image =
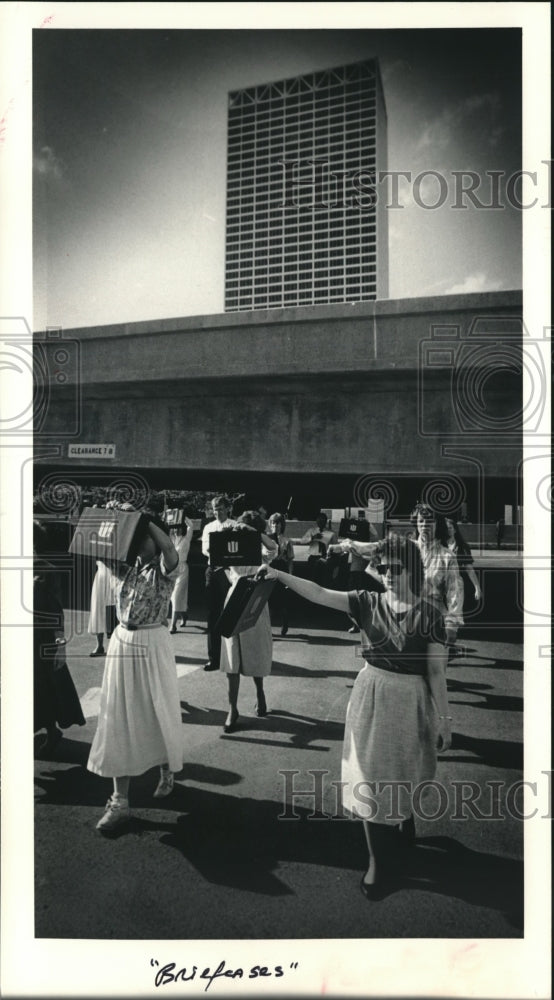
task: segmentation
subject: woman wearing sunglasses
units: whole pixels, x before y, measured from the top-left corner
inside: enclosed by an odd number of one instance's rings
[[[364,591],[341,592],[330,590],[275,569],[262,567],[259,572],[277,580],[308,600],[350,614],[360,627],[361,654],[365,662],[355,682],[347,710],[342,759],[343,804],[353,817],[362,819],[369,855],[368,869],[362,877],[361,890],[368,899],[380,899],[386,880],[386,859],[399,825],[402,836],[410,842],[416,837],[411,795],[421,782],[433,779],[436,768],[436,750],[447,750],[452,743],[445,676],[445,652],[442,615],[434,606],[421,597],[424,573],[419,548],[410,540],[392,534],[375,548],[381,559],[378,569],[385,588],[383,593]]]

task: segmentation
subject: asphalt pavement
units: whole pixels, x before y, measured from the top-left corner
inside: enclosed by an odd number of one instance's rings
[[[393,880],[382,900],[368,902],[358,887],[367,860],[362,824],[343,817],[338,789],[345,712],[353,683],[361,664],[357,636],[349,634],[347,617],[297,601],[286,638],[274,627],[274,669],[265,684],[269,713],[264,719],[255,716],[255,686],[250,678],[241,679],[238,729],[230,736],[222,732],[227,710],[225,677],[218,672],[205,672],[206,640],[202,607],[192,608],[190,622],[173,637],[182,710],[185,763],[170,799],[152,799],[158,775],[155,769],[131,782],[132,821],[108,838],[94,830],[111,790],[111,782],[85,770],[95,728],[104,659],[89,657],[95,641],[87,632],[87,612],[67,612],[68,662],[88,722],[66,731],[53,760],[35,755],[35,893],[36,937],[94,939],[443,938],[507,938],[523,936],[523,826],[517,789],[523,766],[523,656],[520,629],[469,624],[459,636],[463,654],[447,669],[448,689],[454,737],[452,749],[439,755],[437,783],[419,804],[415,847],[394,849],[390,859]]]

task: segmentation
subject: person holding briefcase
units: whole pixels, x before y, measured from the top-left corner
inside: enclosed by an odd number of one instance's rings
[[[224,727],[224,733],[231,733],[235,730],[239,716],[237,705],[241,674],[253,678],[257,694],[255,709],[257,716],[262,717],[268,714],[263,684],[263,677],[270,675],[272,663],[272,636],[269,610],[266,604],[254,626],[236,635],[222,639],[220,669],[227,674],[228,688],[229,711]],[[278,545],[264,531],[265,523],[257,511],[247,511],[240,516],[235,526],[243,530],[256,531],[260,534],[262,545],[262,557],[267,564],[278,554]],[[231,586],[242,576],[253,576],[259,568],[254,566],[234,566],[225,571]],[[230,598],[230,590],[225,601]]]
[[[153,797],[160,798],[170,795],[174,784],[174,773],[181,770],[183,762],[183,738],[176,665],[167,626],[169,604],[178,566],[178,555],[165,530],[153,515],[146,511],[136,557],[132,566],[118,560],[111,563],[119,624],[112,635],[108,648],[101,691],[97,730],[91,747],[87,768],[95,774],[113,779],[114,791],[97,826],[99,832],[108,833],[130,818],[129,801],[129,777],[142,774],[154,766],[160,766],[160,778]],[[125,505],[122,510],[132,511],[131,505]]]

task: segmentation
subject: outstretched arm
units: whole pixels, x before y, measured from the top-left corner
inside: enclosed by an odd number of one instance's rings
[[[326,589],[311,581],[302,579],[271,567],[262,566],[258,571],[258,576],[277,580],[309,601],[341,611],[348,612],[349,608],[348,593]]]

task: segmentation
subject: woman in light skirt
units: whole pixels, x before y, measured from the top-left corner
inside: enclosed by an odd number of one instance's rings
[[[178,554],[179,561],[175,583],[171,598],[171,621],[170,634],[177,634],[177,622],[179,621],[183,629],[186,625],[188,613],[188,602],[189,572],[188,559],[193,533],[193,522],[185,516],[185,531],[181,525],[170,530],[170,538]]]
[[[255,708],[256,713],[260,718],[268,714],[264,688],[264,678],[270,674],[272,665],[272,636],[269,609],[267,603],[253,627],[229,638],[222,637],[220,670],[227,674],[229,711],[224,726],[224,733],[231,733],[235,731],[239,717],[238,706],[238,697],[241,675],[253,678],[256,689],[257,697]],[[258,531],[261,537],[263,558],[269,560],[277,555],[278,547],[275,541],[264,533],[265,523],[257,511],[246,511],[238,518],[236,527],[245,530]],[[234,585],[241,576],[255,575],[258,567],[246,566],[236,566],[226,570],[229,581]],[[225,604],[231,598],[233,587],[227,593]]]
[[[119,623],[110,640],[102,684],[97,730],[92,744],[87,767],[93,773],[113,779],[114,791],[97,826],[101,833],[108,833],[129,819],[129,777],[139,775],[155,766],[160,766],[160,777],[154,796],[161,799],[173,791],[174,773],[181,770],[183,761],[182,725],[175,659],[167,629],[167,614],[178,562],[177,552],[162,526],[149,514],[145,514],[145,532],[134,564],[112,563],[110,567],[115,579],[115,596]]]
[[[383,593],[363,591],[339,592],[323,588],[312,582],[261,566],[259,573],[278,580],[306,599],[350,614],[360,627],[361,650],[365,663],[354,684],[347,711],[342,758],[343,804],[353,817],[362,819],[369,855],[368,867],[362,878],[361,889],[367,899],[378,899],[386,880],[386,863],[391,830],[399,826],[404,837],[413,841],[415,834],[411,793],[422,781],[431,780],[435,775],[437,749],[446,750],[451,744],[451,718],[448,713],[442,616],[436,608],[422,598],[423,568],[418,548],[412,541],[390,534],[378,547],[381,559],[378,569],[386,589]]]

